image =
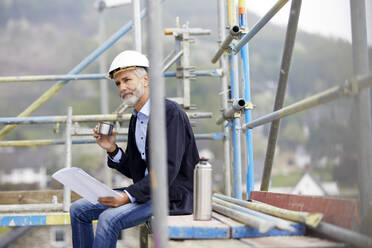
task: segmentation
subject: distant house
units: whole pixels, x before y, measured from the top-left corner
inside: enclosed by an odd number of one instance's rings
[[[315,180],[309,173],[305,173],[298,183],[296,185],[292,190],[291,193],[294,194],[306,195],[323,196],[332,196],[339,195],[339,189],[336,182],[330,182],[320,183]]]
[[[297,183],[294,187],[271,187],[269,191],[277,193],[294,194],[302,195],[323,196],[336,196],[340,194],[339,189],[337,183],[333,181],[331,182],[325,182],[321,183],[314,179],[309,173],[305,173]],[[255,186],[255,190],[259,190],[259,185],[258,181]]]

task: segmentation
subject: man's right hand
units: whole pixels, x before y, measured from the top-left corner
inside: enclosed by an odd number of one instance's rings
[[[108,152],[112,152],[115,150],[116,146],[116,137],[117,133],[114,131],[113,130],[112,135],[108,136],[106,135],[102,135],[98,133],[98,124],[93,130],[94,134],[93,135],[96,140],[97,144]]]

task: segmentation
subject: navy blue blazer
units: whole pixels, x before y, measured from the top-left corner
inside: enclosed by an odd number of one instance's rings
[[[184,214],[191,214],[193,210],[193,171],[195,166],[199,160],[199,155],[195,141],[194,135],[188,118],[186,114],[176,102],[165,99],[166,117],[167,155],[169,202],[169,212],[171,215]],[[136,198],[136,202],[141,203],[147,202],[151,197],[151,189],[150,174],[144,176],[147,167],[150,172],[150,155],[149,148],[149,127],[147,133],[146,148],[146,157],[147,161],[142,160],[135,141],[135,129],[136,117],[132,116],[129,123],[128,140],[126,150],[123,154],[119,164],[108,159],[108,166],[117,170],[126,176],[132,179],[134,183],[128,187],[120,189],[128,191],[132,196]],[[151,126],[151,115],[149,124]]]

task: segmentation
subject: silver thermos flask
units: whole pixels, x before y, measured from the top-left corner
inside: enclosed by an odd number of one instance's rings
[[[194,172],[194,191],[193,214],[194,220],[210,220],[212,211],[212,166],[208,163],[208,159],[201,158],[199,162],[195,167]]]

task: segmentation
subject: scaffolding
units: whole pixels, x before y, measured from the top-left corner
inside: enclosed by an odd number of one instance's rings
[[[219,47],[212,59],[212,63],[219,63],[219,68],[205,71],[194,71],[190,63],[190,36],[210,34],[209,30],[190,28],[187,23],[183,26],[165,30],[165,35],[173,35],[175,39],[175,49],[166,59],[162,58],[161,12],[160,1],[147,1],[147,8],[153,10],[149,14],[147,25],[156,34],[147,39],[151,64],[156,65],[149,71],[154,81],[158,81],[158,87],[151,92],[151,107],[154,111],[153,127],[163,127],[164,107],[162,101],[164,89],[163,77],[175,77],[179,79],[176,101],[187,110],[190,118],[211,118],[211,113],[188,112],[193,109],[190,99],[190,80],[198,76],[218,77],[221,81],[221,97],[222,113],[217,122],[221,126],[222,132],[214,134],[196,134],[196,138],[218,140],[222,140],[224,149],[225,195],[232,196],[238,200],[249,198],[254,186],[254,174],[252,129],[267,123],[271,123],[263,176],[261,184],[261,191],[268,191],[280,123],[280,119],[343,97],[351,97],[356,104],[357,118],[353,124],[356,128],[359,142],[356,150],[361,159],[359,181],[361,220],[367,216],[367,208],[372,200],[371,179],[372,174],[370,153],[371,149],[370,97],[364,89],[372,88],[372,76],[368,68],[368,54],[366,32],[365,3],[363,0],[351,0],[352,40],[354,77],[335,87],[284,107],[285,92],[288,79],[302,1],[292,0],[280,69],[278,85],[273,112],[252,121],[251,115],[254,105],[251,101],[248,44],[255,36],[289,0],[279,0],[252,28],[248,29],[246,11],[246,1],[240,0],[237,7],[234,0],[223,1],[218,0],[218,15]],[[93,139],[86,138],[72,139],[72,135],[88,134],[77,127],[75,130],[72,123],[88,121],[112,121],[121,122],[129,119],[129,115],[116,113],[88,116],[73,116],[71,107],[67,112],[67,116],[27,117],[50,98],[71,80],[96,79],[105,79],[105,74],[77,75],[133,27],[135,31],[135,48],[141,52],[140,21],[146,14],[146,9],[139,11],[139,1],[133,1],[135,22],[129,22],[107,40],[66,75],[53,75],[6,77],[0,77],[0,83],[11,82],[60,80],[24,111],[16,117],[0,118],[0,124],[8,124],[0,132],[1,139],[19,124],[66,123],[66,133],[65,140],[9,141],[0,141],[0,146],[25,146],[66,144],[66,167],[71,166],[71,144],[95,143]],[[167,247],[168,237],[166,222],[166,212],[167,192],[165,164],[165,143],[157,144],[162,152],[151,155],[151,160],[156,162],[155,172],[156,181],[161,183],[152,192],[155,221],[153,226],[155,247]],[[68,190],[65,190],[63,204],[56,203],[48,206],[21,206],[18,211],[47,210],[68,210],[71,197]],[[359,246],[370,245],[370,240],[366,239],[365,243],[359,243],[354,240],[355,236],[341,235],[340,240]],[[342,234],[343,230],[335,230],[323,224],[317,231],[330,235]],[[163,129],[150,132],[152,136],[150,140],[164,141],[165,133]],[[246,164],[242,163],[241,134],[245,135],[245,144]],[[242,167],[246,168],[246,188],[242,183]],[[176,72],[166,72],[175,62],[177,66]],[[240,81],[244,86],[244,92],[240,93]],[[231,87],[231,97],[229,97],[228,80]],[[230,148],[233,152],[233,159],[230,158]],[[126,135],[126,130],[122,130],[120,134]],[[118,141],[125,141],[124,136]],[[163,68],[159,62],[163,60]],[[244,71],[239,73],[240,68]]]
[[[119,136],[116,141],[120,142],[127,141],[127,129],[121,128],[120,125],[123,121],[129,121],[131,114],[123,113],[123,106],[119,106],[117,110],[112,114],[80,115],[72,115],[72,107],[67,108],[67,116],[48,116],[26,117],[26,115],[30,114],[48,100],[70,80],[95,80],[108,79],[104,73],[98,74],[70,75],[80,71],[111,46],[123,35],[127,33],[132,27],[132,23],[129,22],[101,46],[85,59],[67,75],[47,75],[27,76],[1,77],[0,82],[5,83],[52,81],[60,80],[22,113],[17,117],[0,117],[0,123],[8,125],[1,132],[4,136],[18,125],[55,124],[58,130],[61,124],[66,124],[65,139],[18,140],[14,140],[0,141],[0,147],[6,147],[64,145],[66,146],[66,168],[71,167],[71,144],[87,144],[96,143],[91,129],[81,128],[79,124],[82,123],[101,122],[106,121],[115,122]],[[190,64],[190,44],[193,40],[189,36],[206,35],[210,34],[210,30],[198,28],[190,28],[187,23],[184,27],[169,28],[164,31],[166,35],[173,35],[176,41],[175,50],[164,59],[160,58],[164,65],[160,70],[164,77],[175,77],[179,79],[177,97],[171,99],[177,102],[186,110],[192,110],[190,99],[190,80],[200,76],[218,77],[222,74],[220,70],[213,70],[195,71]],[[12,207],[13,211],[34,211],[37,209],[40,211],[59,210],[68,211],[70,203],[70,199],[69,190],[65,190],[64,200],[63,204],[54,203],[52,204],[34,204],[19,206],[16,205]],[[219,140],[223,139],[223,134],[217,133],[195,134],[196,139],[213,140]],[[207,112],[186,111],[189,119],[211,118],[213,113]],[[177,72],[166,72],[173,64],[177,64]],[[91,136],[89,137],[79,137],[73,140],[71,136]],[[137,40],[135,43],[136,48],[140,47],[138,43],[143,43]],[[144,17],[146,10],[143,10],[141,16]],[[134,32],[138,40],[138,30]],[[140,28],[140,25],[134,25],[134,28]],[[140,10],[136,6],[135,11]],[[159,109],[156,105],[153,109]],[[154,61],[153,64],[160,64]],[[160,79],[153,79],[156,81]],[[139,4],[134,2],[135,5]]]

